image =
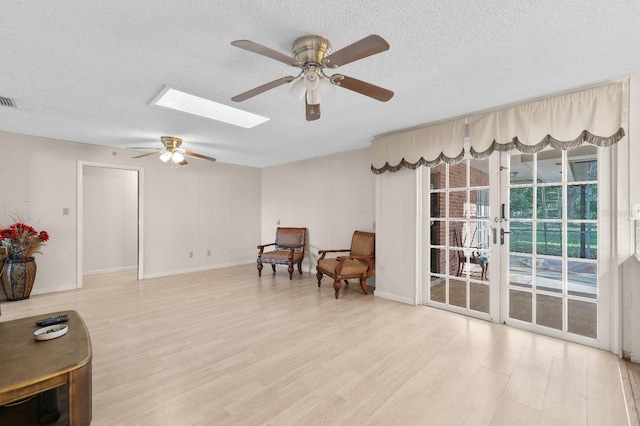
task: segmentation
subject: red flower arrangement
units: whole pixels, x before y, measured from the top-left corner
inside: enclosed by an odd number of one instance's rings
[[[7,228],[0,229],[0,260],[11,259],[26,259],[33,256],[33,254],[38,253],[40,248],[45,242],[49,240],[49,235],[45,230],[38,232],[32,227],[23,223],[15,223]]]

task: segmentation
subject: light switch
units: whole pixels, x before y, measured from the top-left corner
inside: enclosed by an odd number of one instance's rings
[[[631,216],[631,220],[640,220],[640,204],[633,204],[632,207]]]

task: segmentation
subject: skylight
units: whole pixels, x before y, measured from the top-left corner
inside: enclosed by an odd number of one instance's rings
[[[270,120],[268,118],[225,105],[200,97],[190,94],[165,86],[152,102],[155,105],[191,114],[219,121],[246,128],[251,128]]]

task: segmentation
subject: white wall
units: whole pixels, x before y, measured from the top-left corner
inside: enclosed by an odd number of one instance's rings
[[[417,282],[416,260],[418,253],[419,227],[417,223],[418,188],[417,183],[417,170],[403,169],[395,173],[384,173],[377,176],[377,214],[376,219],[378,226],[376,245],[376,296],[382,297],[410,304],[417,304]]]
[[[319,249],[349,249],[354,230],[373,231],[375,218],[375,176],[371,171],[371,148],[361,149],[262,169],[262,244],[274,242],[278,219],[282,227],[306,227],[308,231],[307,238],[309,244],[303,265],[304,271],[315,272]]]
[[[256,241],[261,239],[261,169],[203,161],[195,158],[185,166],[173,170],[153,156],[137,159],[130,158],[137,154],[130,151],[44,138],[0,132],[0,179],[2,183],[0,194],[0,224],[9,225],[9,214],[18,213],[38,221],[37,230],[46,229],[52,237],[36,258],[38,269],[33,294],[52,292],[77,288],[80,283],[76,283],[77,221],[76,197],[78,161],[114,164],[143,167],[144,185],[141,191],[144,204],[144,266],[145,278],[254,262]],[[63,208],[69,208],[69,215],[62,215]]]
[[[255,262],[257,242],[260,238],[261,221],[261,169],[205,161],[196,159],[189,159],[189,165],[171,169],[153,157],[148,157],[144,172],[145,264],[144,269],[146,277],[166,275]],[[148,163],[152,163],[153,167],[148,167]]]
[[[83,173],[83,274],[92,274],[136,269],[138,260],[138,171],[89,166],[84,165]]]
[[[628,120],[629,124],[627,131],[628,144],[618,147],[618,162],[620,171],[618,175],[617,190],[622,190],[618,195],[618,236],[619,240],[618,255],[618,265],[620,265],[621,295],[622,328],[621,332],[623,353],[634,362],[640,362],[640,263],[634,256],[635,238],[640,236],[635,234],[635,223],[630,220],[630,211],[631,205],[640,203],[640,74],[635,74],[630,79],[629,114]]]

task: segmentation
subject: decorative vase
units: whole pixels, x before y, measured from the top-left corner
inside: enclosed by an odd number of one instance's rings
[[[32,290],[36,274],[37,269],[34,257],[30,257],[25,259],[6,259],[3,264],[0,273],[0,280],[8,301],[14,301],[28,299]]]

